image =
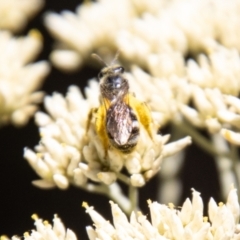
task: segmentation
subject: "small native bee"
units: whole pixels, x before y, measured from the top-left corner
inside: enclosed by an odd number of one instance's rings
[[[129,93],[129,84],[124,75],[124,68],[119,65],[111,65],[103,68],[98,75],[98,77],[100,84],[100,96],[101,106],[98,108],[95,126],[97,133],[102,140],[106,151],[110,145],[124,153],[128,153],[132,151],[138,142],[140,134],[140,123],[143,125],[151,137],[150,124],[152,120],[150,112],[146,104],[139,102],[133,95]],[[98,56],[93,56],[98,58]]]

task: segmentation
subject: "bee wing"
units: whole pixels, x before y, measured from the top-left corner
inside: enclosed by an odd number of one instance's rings
[[[109,108],[109,110],[107,114],[107,129],[108,133],[114,140],[117,144],[122,145],[126,144],[131,134],[132,128],[132,120],[130,115],[130,111],[127,105],[122,102],[118,102]]]
[[[146,103],[142,102],[141,102],[135,98],[132,94],[128,94],[128,97],[129,105],[134,111],[137,115],[138,118],[140,122],[144,127],[147,131],[150,137],[152,138],[152,132],[151,127],[152,119],[151,112],[149,108]]]

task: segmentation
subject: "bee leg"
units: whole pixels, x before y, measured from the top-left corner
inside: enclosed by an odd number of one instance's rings
[[[140,109],[139,112],[140,121],[147,131],[147,132],[152,140],[153,138],[152,131],[151,127],[152,119],[150,110],[147,105],[146,103],[142,103],[141,111]]]
[[[107,156],[107,153],[109,145],[109,142],[106,130],[106,114],[105,105],[104,107],[103,105],[99,107],[96,114],[96,119],[95,126],[96,132],[100,139],[103,145],[104,151],[104,158],[108,157]]]
[[[89,111],[88,116],[86,128],[86,135],[88,133],[90,126],[93,115],[97,112],[97,108],[93,108]]]

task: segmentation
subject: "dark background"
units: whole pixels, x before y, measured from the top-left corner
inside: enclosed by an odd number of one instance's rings
[[[67,190],[63,191],[58,189],[50,190],[42,190],[35,187],[31,184],[31,181],[39,178],[23,158],[23,148],[26,146],[33,148],[39,142],[39,137],[38,130],[32,118],[27,126],[18,129],[12,126],[6,126],[0,130],[0,235],[6,234],[10,237],[14,235],[22,236],[24,232],[33,229],[33,221],[30,216],[36,212],[41,218],[51,221],[55,212],[59,215],[66,227],[72,229],[77,235],[79,239],[87,239],[85,226],[93,224],[92,222],[81,206],[82,201],[86,201],[91,205],[107,219],[111,219],[109,200],[101,195],[90,194],[78,189],[71,187]],[[187,151],[184,167],[180,173],[184,188],[182,193],[180,205],[186,197],[191,197],[191,189],[192,187],[201,192],[205,205],[212,195],[217,201],[221,201],[219,192],[219,185],[215,166],[213,161],[209,156],[202,152],[193,144]],[[64,74],[53,67],[50,74],[47,78],[42,88],[47,94],[51,94],[55,91],[65,94],[69,85],[75,84],[83,88],[87,80],[97,75],[98,70],[85,67],[81,71],[71,74]],[[47,59],[53,44],[53,40],[43,25],[43,12],[50,11],[60,12],[61,10],[68,9],[73,11],[80,2],[75,0],[67,1],[66,0],[56,1],[47,0],[44,9],[30,22],[28,26],[22,34],[27,33],[29,29],[36,28],[40,30],[44,36],[44,48],[38,60]],[[149,213],[146,201],[148,199],[156,200],[156,188],[161,186],[158,179],[155,178],[148,183],[146,187],[140,190],[140,204],[144,215]],[[167,127],[161,132],[166,133],[170,127]]]

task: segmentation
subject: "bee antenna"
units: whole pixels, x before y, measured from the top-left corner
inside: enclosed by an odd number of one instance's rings
[[[92,52],[91,57],[102,63],[103,65],[107,67],[108,66],[104,61],[98,54],[93,53]]]
[[[120,50],[118,50],[115,55],[113,61],[112,59],[111,64],[112,66],[117,59],[118,59],[120,52]]]

